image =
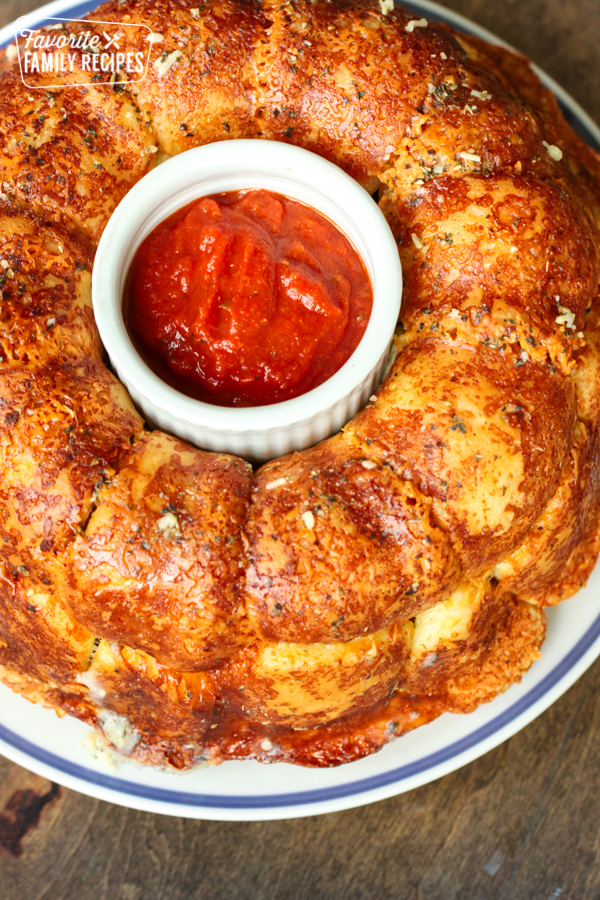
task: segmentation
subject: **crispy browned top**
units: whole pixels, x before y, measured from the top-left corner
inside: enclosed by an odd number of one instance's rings
[[[145,80],[102,87],[78,66],[58,87],[40,75],[37,89],[24,86],[14,66],[0,73],[0,342],[0,539],[0,658],[3,679],[28,695],[100,724],[112,740],[108,716],[121,716],[136,737],[124,752],[182,767],[205,757],[249,756],[324,765],[352,759],[446,710],[468,711],[517,680],[536,657],[545,630],[540,607],[577,591],[595,561],[599,490],[600,348],[597,331],[600,266],[600,161],[570,132],[555,103],[521,58],[398,9],[385,14],[374,0],[207,1],[194,8],[180,0],[113,0],[88,18],[149,25],[154,36]],[[256,472],[234,457],[203,452],[144,426],[127,395],[104,365],[91,311],[90,276],[95,243],[123,194],[159,159],[204,143],[241,137],[296,143],[334,161],[375,194],[398,242],[405,284],[395,363],[375,396],[343,432],[316,447],[269,463]],[[147,51],[146,31],[129,29],[126,50]]]

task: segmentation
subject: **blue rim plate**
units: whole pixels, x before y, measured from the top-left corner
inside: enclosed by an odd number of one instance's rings
[[[0,752],[11,760],[66,787],[103,800],[151,812],[205,819],[230,820],[263,820],[311,815],[351,808],[402,793],[436,779],[476,759],[516,733],[556,701],[600,655],[600,567],[596,568],[587,586],[573,598],[548,612],[548,634],[540,658],[519,684],[468,716],[447,715],[405,736],[370,757],[333,769],[305,769],[285,764],[266,766],[253,761],[230,762],[178,775],[125,763],[111,770],[81,746],[90,729],[72,718],[59,719],[53,712],[30,704],[0,684]],[[546,85],[554,92],[569,123],[585,141],[600,152],[600,130],[576,102],[545,73],[535,69]],[[476,24],[427,0],[414,0],[403,5],[430,19],[441,21],[494,43],[507,45]],[[51,17],[79,18],[97,7],[96,0],[84,3],[57,0],[28,15],[28,24],[38,26]],[[0,29],[0,47],[14,41],[15,24]]]

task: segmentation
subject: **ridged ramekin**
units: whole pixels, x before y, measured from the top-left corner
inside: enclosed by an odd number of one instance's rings
[[[369,194],[337,166],[312,153],[292,145],[260,140],[231,140],[192,149],[152,170],[126,195],[113,214],[103,234],[95,258],[92,282],[94,314],[104,346],[118,375],[148,420],[159,427],[205,449],[228,452],[260,462],[311,445],[340,429],[365,404],[381,377],[399,314],[402,289],[402,275],[397,246],[385,218]],[[190,398],[165,383],[141,360],[124,326],[122,299],[127,273],[138,246],[160,222],[196,198],[222,192],[256,188],[271,190],[313,207],[334,223],[347,236],[364,261],[373,289],[373,308],[364,336],[348,361],[324,383],[299,397],[272,405],[248,408],[220,407]]]

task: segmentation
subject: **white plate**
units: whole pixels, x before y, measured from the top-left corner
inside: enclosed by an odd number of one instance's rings
[[[34,706],[0,685],[0,752],[13,761],[67,787],[107,801],[152,812],[207,819],[248,820],[286,818],[342,810],[393,796],[438,778],[474,760],[517,732],[557,700],[600,654],[600,568],[596,568],[587,587],[574,598],[548,611],[548,634],[541,657],[518,685],[468,716],[446,715],[389,745],[373,756],[333,769],[310,770],[285,764],[266,766],[253,761],[231,762],[179,775],[125,764],[112,772],[96,762],[82,744],[90,729],[73,718],[59,719],[53,712]],[[576,103],[544,73],[537,72],[557,96],[570,123],[586,141],[600,150],[600,130]],[[425,0],[405,4],[418,15],[440,20],[498,44],[497,38],[467,20]],[[86,3],[58,0],[31,14],[31,22],[39,25],[49,16],[79,17],[96,7],[96,0]],[[14,25],[0,30],[0,46],[14,39]]]

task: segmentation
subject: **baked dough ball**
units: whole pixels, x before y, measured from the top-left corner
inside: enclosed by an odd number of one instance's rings
[[[138,23],[151,28],[152,39],[150,59],[145,78],[128,86],[128,91],[138,108],[143,110],[160,151],[172,156],[198,145],[220,140],[258,136],[255,93],[252,82],[257,77],[252,59],[253,49],[264,36],[270,22],[261,12],[260,5],[237,0],[222,0],[195,7],[177,0],[165,0],[158,4],[150,0],[125,0],[117,4],[108,3],[96,10],[99,16],[109,15],[111,22],[127,25]],[[128,48],[146,57],[148,52],[148,32],[144,29],[128,29]]]
[[[250,568],[247,577],[247,613],[261,635],[267,639],[291,641],[345,641],[396,622],[404,622],[420,610],[448,595],[460,578],[460,566],[446,533],[435,524],[430,500],[420,493],[410,481],[402,481],[388,466],[374,461],[367,447],[340,434],[309,451],[266,464],[256,475],[248,522]]]
[[[110,482],[99,489],[94,510],[83,531],[71,544],[71,607],[80,620],[101,637],[121,641],[154,654],[161,661],[189,673],[215,664],[229,656],[245,639],[244,621],[242,529],[250,486],[250,467],[235,457],[204,453],[168,435],[153,431],[138,441]]]
[[[158,662],[149,654],[102,640],[97,644],[89,668],[78,680],[89,689],[88,698],[97,705],[94,712],[91,705],[90,713],[107,741],[122,754],[157,764],[167,764],[177,769],[193,766],[203,761],[199,748],[218,714],[209,679],[201,672],[181,674]]]
[[[3,553],[0,616],[0,664],[17,677],[17,685],[21,678],[38,680],[41,686],[55,688],[59,685],[69,685],[88,667],[93,651],[95,638],[70,612],[53,583],[43,574],[39,576],[37,572],[20,563],[13,569]],[[52,706],[60,708],[64,701],[62,694],[55,691]]]
[[[501,590],[512,592],[532,603],[544,606],[554,605],[579,590],[586,582],[596,561],[598,550],[597,511],[600,494],[600,468],[598,462],[598,435],[590,435],[584,424],[579,423],[569,459],[563,468],[556,492],[526,535],[521,544],[492,569],[493,577],[499,579]]]
[[[436,698],[448,711],[464,713],[491,699],[522,675],[539,655],[539,649],[544,638],[546,625],[543,613],[535,607],[492,591],[488,582],[464,582],[448,600],[415,617],[410,660],[404,672],[403,691],[414,695],[417,700],[422,697]]]
[[[313,642],[304,644],[288,642],[258,644],[241,652],[225,674],[225,683],[234,697],[237,691],[237,709],[263,725],[283,725],[295,729],[326,724],[347,715],[371,709],[395,687],[408,655],[410,629],[393,625],[374,633],[343,642]]]
[[[3,192],[13,203],[40,211],[70,228],[78,228],[97,241],[110,215],[122,197],[145,172],[157,149],[146,119],[129,95],[94,83],[92,74],[77,67],[63,77],[56,73],[41,75],[34,73],[27,78],[32,88],[23,84],[18,65],[3,74],[3,85],[0,98],[0,180]],[[69,85],[66,89],[60,90],[61,82]]]
[[[575,419],[574,385],[570,379],[530,360],[524,366],[522,356],[496,348],[467,344],[444,329],[440,335],[434,327],[434,336],[416,337],[399,354],[389,376],[377,395],[346,429],[367,444],[374,456],[417,485],[432,501],[436,516],[447,530],[465,568],[473,575],[487,570],[523,537],[544,505],[554,493],[572,442]]]

